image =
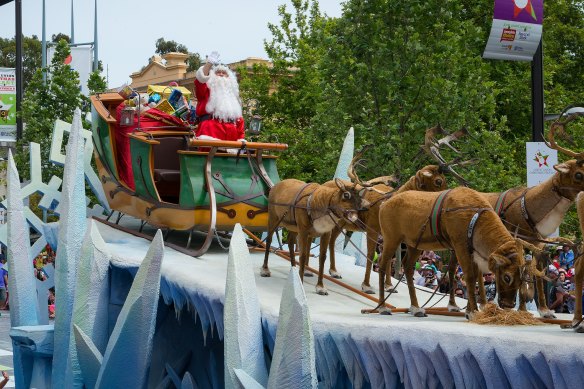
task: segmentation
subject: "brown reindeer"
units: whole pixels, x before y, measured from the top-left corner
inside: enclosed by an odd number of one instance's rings
[[[379,274],[379,292],[380,302],[384,299],[384,281],[386,264],[402,241],[407,245],[408,249],[404,264],[411,303],[410,312],[416,316],[425,316],[424,310],[419,307],[413,282],[414,262],[422,250],[436,250],[453,249],[466,276],[468,285],[474,285],[479,271],[492,271],[496,276],[496,281],[499,288],[499,305],[504,308],[511,308],[515,306],[515,300],[525,266],[522,248],[505,227],[488,202],[476,191],[462,186],[451,190],[437,193],[412,191],[402,193],[394,196],[381,205],[379,218],[384,242]],[[474,294],[470,292],[467,310],[468,318],[478,309]],[[382,312],[391,313],[387,308],[382,308]]]
[[[572,324],[575,331],[580,333],[584,333],[584,324],[582,316],[582,292],[584,276],[584,244],[581,244],[578,250],[576,250],[576,255],[580,254],[575,260],[575,309]],[[582,234],[584,237],[584,192],[582,192],[577,196],[576,204],[579,221]]]
[[[562,133],[566,124],[579,115],[571,115],[566,119],[562,121],[563,114],[553,123],[550,130],[548,146],[574,159],[555,165],[556,174],[546,181],[530,188],[520,187],[514,188],[502,193],[481,193],[484,197],[500,216],[508,230],[528,242],[536,244],[540,249],[543,245],[541,239],[553,240],[548,238],[559,226],[563,220],[566,213],[575,201],[577,194],[584,190],[584,153],[578,153],[560,146],[555,141],[556,132]],[[536,285],[538,300],[538,311],[542,317],[556,317],[546,306],[542,277],[536,277]],[[450,291],[449,309],[454,311],[458,310],[454,300],[454,291]],[[486,301],[483,283],[479,277],[481,303]],[[537,274],[541,274],[545,268],[543,261],[538,261]],[[525,310],[525,302],[522,297],[520,305],[520,310]],[[451,285],[453,281],[452,265],[449,269]]]
[[[323,283],[323,271],[329,234],[333,227],[341,220],[355,221],[357,217],[357,212],[367,207],[368,203],[362,197],[365,191],[364,186],[352,184],[346,184],[340,179],[335,180],[336,186],[332,188],[314,183],[307,183],[294,179],[286,179],[276,184],[270,191],[268,202],[268,235],[266,243],[267,248],[263,265],[260,272],[261,276],[267,277],[271,275],[268,265],[269,251],[273,234],[279,225],[289,230],[288,241],[292,266],[295,266],[294,253],[294,247],[297,238],[300,254],[299,261],[300,265],[299,270],[300,277],[303,281],[305,267],[308,262],[311,240],[316,237],[321,237],[319,260],[319,275],[316,287],[317,294],[327,295],[328,293]]]
[[[365,276],[361,287],[364,292],[370,294],[376,293],[370,285],[370,277],[373,259],[378,238],[381,231],[379,221],[379,210],[382,202],[395,194],[411,190],[430,191],[432,192],[446,190],[446,179],[440,166],[434,165],[428,165],[417,171],[403,186],[396,190],[385,184],[378,184],[372,187],[377,190],[368,190],[363,197],[369,202],[370,206],[367,210],[360,211],[358,215],[359,223],[343,223],[336,226],[332,230],[329,242],[330,267],[328,272],[335,278],[342,278],[336,268],[334,244],[343,229],[350,231],[365,231],[367,238],[367,258]],[[390,275],[391,271],[391,262],[388,262],[386,289],[391,285],[391,279]],[[334,185],[334,181],[330,181],[322,185],[330,186]],[[370,181],[370,183],[380,182],[379,178]],[[356,175],[350,173],[350,176],[356,177]]]

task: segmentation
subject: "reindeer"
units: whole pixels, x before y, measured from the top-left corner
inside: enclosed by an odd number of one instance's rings
[[[384,301],[384,281],[386,264],[402,241],[408,246],[404,264],[411,303],[410,312],[415,316],[425,316],[424,309],[419,307],[413,282],[414,262],[422,250],[436,250],[453,249],[468,279],[469,286],[475,284],[479,271],[491,270],[496,276],[496,281],[499,288],[499,305],[504,308],[511,308],[515,306],[516,293],[520,285],[525,266],[522,247],[511,235],[487,201],[476,191],[462,186],[448,191],[438,192],[425,192],[411,191],[398,194],[387,200],[381,205],[379,217],[384,243],[379,274],[379,301]],[[471,292],[467,309],[467,319],[478,309],[475,297]],[[381,308],[383,313],[392,313],[388,308]]]
[[[279,225],[284,227],[289,231],[288,242],[292,266],[295,266],[294,253],[294,245],[297,238],[300,252],[299,265],[299,275],[303,281],[305,267],[308,262],[311,240],[316,237],[321,237],[321,242],[319,258],[319,275],[316,287],[317,294],[327,295],[328,293],[323,283],[323,271],[330,232],[340,220],[356,221],[357,217],[357,212],[368,207],[368,203],[363,197],[366,188],[361,185],[347,184],[337,178],[334,188],[312,183],[307,183],[294,179],[286,179],[276,184],[270,191],[268,202],[268,237],[266,243],[266,251],[263,265],[260,272],[260,276],[267,277],[271,275],[268,265],[269,251],[273,234]]]
[[[467,184],[465,180],[453,170],[452,166],[469,163],[470,161],[460,163],[456,161],[446,162],[443,157],[434,151],[435,146],[448,145],[454,152],[460,153],[449,143],[469,134],[465,128],[448,135],[441,126],[437,125],[426,130],[424,144],[421,149],[437,160],[440,165],[428,165],[419,170],[402,186],[396,190],[390,186],[389,182],[395,182],[392,176],[383,176],[366,182],[374,186],[366,191],[365,198],[370,204],[369,210],[359,212],[359,223],[346,223],[333,228],[329,242],[330,264],[329,273],[335,278],[342,278],[336,268],[334,244],[343,229],[350,231],[365,231],[367,238],[367,258],[365,275],[361,287],[365,293],[374,294],[374,290],[370,285],[370,275],[378,237],[380,233],[379,214],[379,208],[382,202],[396,194],[412,190],[433,192],[446,190],[446,182],[445,173],[450,172],[460,183]],[[385,289],[389,290],[391,286],[391,261],[388,261],[388,267],[386,271],[386,278]],[[348,175],[352,182],[361,183],[354,169],[348,169]],[[436,136],[440,134],[447,134],[444,138],[436,140]],[[322,185],[333,186],[335,181],[330,181]],[[358,153],[359,159],[363,150]]]
[[[578,153],[558,145],[555,140],[556,130],[560,134],[564,133],[564,127],[581,113],[569,115],[564,121],[565,110],[556,121],[551,125],[548,146],[574,159],[555,165],[556,174],[546,181],[530,188],[519,187],[500,193],[481,193],[502,219],[508,230],[528,242],[535,243],[539,248],[543,246],[542,240],[550,236],[559,227],[566,213],[575,201],[577,194],[584,190],[584,153]],[[542,317],[552,318],[556,316],[546,306],[542,277],[536,277],[536,286],[538,298],[538,311]],[[449,309],[453,311],[459,310],[455,303],[453,290],[450,291]],[[479,278],[479,284],[481,303],[486,301],[482,278]],[[538,261],[536,275],[541,275],[545,267],[542,261]],[[453,280],[453,268],[449,267],[449,275],[452,286]],[[520,309],[525,311],[525,299],[521,298]]]
[[[584,276],[584,244],[581,244],[579,248],[575,252],[576,256],[575,261],[575,306],[574,315],[572,323],[572,326],[576,332],[584,333],[584,324],[582,316],[582,291]],[[576,202],[577,211],[582,234],[584,237],[584,191],[578,194]]]
[[[342,278],[336,268],[334,244],[343,229],[350,231],[362,231],[366,232],[367,240],[367,258],[365,276],[361,287],[364,292],[370,294],[376,293],[370,285],[370,277],[373,259],[378,238],[380,233],[379,216],[379,210],[381,203],[395,194],[411,190],[434,191],[441,191],[446,189],[446,179],[440,166],[434,165],[427,165],[418,171],[402,186],[396,190],[388,185],[387,177],[380,177],[367,182],[375,185],[365,192],[364,198],[369,202],[370,206],[367,210],[360,211],[358,215],[359,223],[343,223],[336,226],[332,230],[329,242],[330,264],[329,273],[335,278]],[[386,288],[391,285],[390,271],[391,267],[389,262],[387,273]],[[359,182],[356,174],[350,170],[349,176],[353,182]],[[334,181],[330,181],[322,185],[330,186],[334,185]],[[378,183],[385,179],[386,183]]]

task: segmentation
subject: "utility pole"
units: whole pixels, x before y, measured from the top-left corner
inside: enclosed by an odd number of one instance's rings
[[[532,110],[532,141],[537,142],[544,142],[544,96],[543,73],[543,52],[542,48],[543,44],[543,36],[534,55],[531,65],[531,74]]]
[[[16,108],[17,115],[16,124],[16,139],[17,141],[21,139],[23,134],[23,126],[21,114],[21,103],[23,95],[23,72],[22,49],[22,0],[15,0],[15,18],[16,36],[15,40],[16,46]]]

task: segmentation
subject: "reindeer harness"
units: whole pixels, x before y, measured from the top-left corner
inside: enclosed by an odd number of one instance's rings
[[[486,208],[464,207],[443,209],[444,201],[451,190],[447,190],[440,193],[433,206],[429,220],[430,220],[430,228],[432,236],[442,245],[452,250],[452,246],[442,231],[440,223],[441,223],[441,216],[443,212],[450,212],[468,210],[474,210],[475,212],[471,219],[467,228],[467,247],[470,255],[474,252],[473,239],[476,224],[483,212],[492,210],[490,207]],[[422,234],[425,228],[422,228],[416,247],[418,246]]]

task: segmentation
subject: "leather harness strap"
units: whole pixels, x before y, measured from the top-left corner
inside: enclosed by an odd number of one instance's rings
[[[447,240],[442,233],[440,223],[444,201],[447,196],[451,191],[450,189],[440,193],[435,202],[432,209],[430,217],[430,229],[432,236],[436,238],[441,245],[451,248],[451,246]]]
[[[472,254],[474,250],[473,242],[474,230],[477,222],[479,218],[483,212],[491,210],[490,208],[481,208],[476,211],[476,212],[471,219],[467,228],[467,245],[470,256]]]
[[[504,212],[503,207],[507,196],[510,190],[506,190],[500,194],[495,205],[494,209],[498,216],[502,217]]]
[[[296,225],[296,221],[295,208],[298,208],[297,203],[301,200],[301,196],[305,189],[311,185],[315,184],[313,183],[305,183],[300,189],[296,195],[296,196],[292,204],[289,204],[290,208],[290,214],[292,215],[292,219],[291,224]],[[307,195],[311,196],[314,191],[312,191],[312,192]]]

